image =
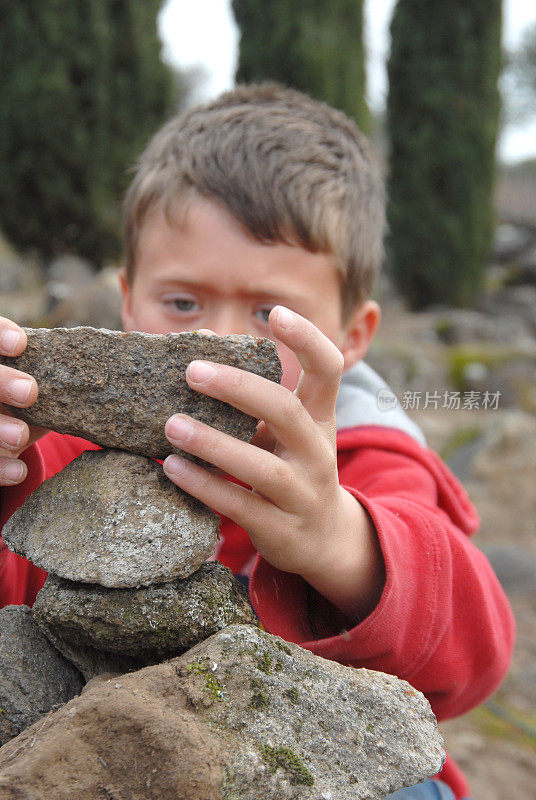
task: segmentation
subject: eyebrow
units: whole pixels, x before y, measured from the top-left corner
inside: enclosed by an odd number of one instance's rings
[[[245,290],[240,293],[247,297],[258,297],[271,298],[295,302],[305,299],[303,293],[294,293],[280,290],[276,288],[267,286],[269,287],[260,287],[254,290]],[[183,286],[185,287],[196,288],[214,293],[214,284],[206,282],[193,278],[168,278],[164,277],[159,278],[155,278],[155,284],[159,287],[163,288],[168,287],[171,289]]]

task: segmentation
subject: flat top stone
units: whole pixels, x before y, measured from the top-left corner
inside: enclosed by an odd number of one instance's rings
[[[186,577],[197,570],[213,552],[219,529],[219,517],[204,505],[175,486],[164,474],[161,466],[154,460],[116,450],[85,451],[62,471],[39,486],[7,522],[3,530],[3,538],[9,548],[46,570],[67,579],[111,587],[137,587]]]
[[[37,329],[25,328],[29,344],[24,353],[15,358],[0,357],[0,363],[33,375],[39,384],[39,399],[28,409],[13,409],[14,414],[29,423],[87,439],[97,444],[162,459],[174,451],[164,434],[165,421],[175,412],[185,413],[243,440],[250,440],[256,430],[256,420],[225,403],[205,396],[191,389],[185,381],[185,370],[192,360],[201,359],[228,364],[279,382],[281,378],[281,368],[275,344],[271,340],[245,336],[220,337],[191,332],[163,335],[78,327],[70,328]]]

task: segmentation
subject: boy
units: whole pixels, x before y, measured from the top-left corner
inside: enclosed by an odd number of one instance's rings
[[[169,441],[219,467],[215,474],[173,455],[163,465],[169,479],[223,515],[217,558],[248,579],[251,599],[266,629],[330,659],[397,674],[425,693],[439,719],[462,713],[477,704],[496,687],[508,667],[514,628],[508,604],[485,558],[467,539],[478,528],[478,518],[464,490],[401,411],[378,412],[375,396],[383,383],[362,361],[379,323],[379,305],[367,298],[382,257],[384,218],[382,186],[364,138],[344,115],[298,93],[272,86],[239,87],[212,103],[172,119],[154,138],[141,158],[125,202],[126,263],[122,277],[124,328],[156,333],[200,329],[220,335],[249,333],[275,339],[283,366],[282,386],[230,367],[195,360],[187,370],[187,381],[194,390],[219,398],[262,420],[253,443],[243,443],[177,413],[165,425]],[[0,420],[4,521],[29,491],[91,445],[78,439],[35,431],[5,415]],[[4,550],[0,557],[0,604],[32,602],[45,574]],[[468,797],[464,778],[449,759],[439,779],[402,792],[407,797]],[[12,406],[30,406],[37,396],[36,382],[4,367],[0,373],[0,401]],[[25,348],[25,335],[11,322],[0,324],[3,352],[15,355]]]

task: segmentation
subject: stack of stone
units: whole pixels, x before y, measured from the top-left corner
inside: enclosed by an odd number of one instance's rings
[[[228,406],[190,391],[183,379],[186,364],[194,358],[224,361],[278,380],[281,372],[272,343],[239,336],[224,340],[192,334],[164,337],[76,329],[32,332],[26,354],[10,364],[36,376],[40,386],[39,401],[23,415],[29,422],[84,437],[109,449],[86,452],[36,490],[3,528],[8,546],[50,572],[33,608],[11,606],[0,611],[0,746],[0,796],[9,800],[61,800],[127,797],[148,800],[234,800],[371,800],[437,773],[443,762],[442,742],[427,700],[406,683],[388,675],[350,668],[321,658],[260,629],[243,589],[227,568],[206,560],[215,547],[219,517],[169,482],[153,458],[164,458],[172,449],[163,435],[165,420],[175,411],[183,411],[245,440],[252,436],[256,422]],[[84,687],[84,679],[101,676]]]
[[[44,482],[6,524],[2,535],[9,548],[50,573],[33,607],[33,619],[46,637],[88,680],[101,672],[125,672],[175,656],[232,623],[254,623],[255,617],[244,590],[229,570],[217,563],[205,563],[214,551],[220,518],[208,508],[170,483],[154,458],[163,458],[173,451],[163,432],[166,419],[176,411],[187,413],[244,440],[251,438],[257,422],[228,405],[192,391],[184,379],[186,367],[194,357],[223,362],[279,380],[281,371],[274,343],[249,337],[216,337],[193,333],[163,336],[80,328],[27,330],[28,346],[23,356],[5,363],[35,376],[40,386],[39,398],[32,408],[16,412],[30,423],[92,440],[106,449],[86,451],[54,477]],[[20,717],[20,724],[10,724],[6,737],[32,721],[32,708],[27,719],[13,696],[7,697],[5,677],[0,692],[4,720]],[[62,666],[62,682],[69,673],[69,686],[51,693],[53,703],[79,688],[71,673]],[[6,612],[25,629],[33,623],[26,610]],[[17,658],[12,639],[3,634],[0,648]],[[38,707],[39,714],[48,711],[45,699]],[[20,667],[11,670],[16,682]]]
[[[130,453],[107,449],[84,452],[62,471],[39,487],[6,525],[4,537],[9,547],[50,573],[33,607],[34,618],[45,635],[82,673],[86,681],[104,671],[125,672],[178,655],[224,627],[237,622],[254,622],[254,615],[245,592],[229,570],[216,562],[204,563],[214,550],[220,520],[215,513],[177,488],[165,476],[158,462]]]

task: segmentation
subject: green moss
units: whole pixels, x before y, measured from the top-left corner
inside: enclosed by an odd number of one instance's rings
[[[299,693],[295,686],[290,688],[284,691],[284,696],[288,698],[293,704],[297,704],[299,700]]]
[[[314,778],[298,756],[289,748],[281,746],[279,747],[272,747],[268,745],[264,745],[262,749],[262,756],[272,772],[275,772],[277,768],[283,768],[289,777],[289,781],[291,785],[303,785],[310,786],[314,785]]]
[[[461,447],[479,438],[482,434],[481,428],[475,425],[458,429],[447,439],[440,452],[441,458],[446,461]]]
[[[219,700],[225,699],[226,695],[224,687],[219,682],[214,675],[207,660],[206,662],[197,661],[191,662],[187,665],[187,671],[204,676],[205,682],[204,691],[211,695],[214,699]]]
[[[250,685],[251,689],[262,689],[263,687],[263,683],[261,679],[257,678],[253,678],[252,680],[251,678]]]
[[[268,707],[270,703],[266,695],[259,689],[255,689],[250,702],[250,706],[256,709],[262,709]]]
[[[523,356],[523,354],[515,351],[514,349],[495,346],[460,346],[451,348],[447,356],[448,378],[457,391],[463,392],[469,390],[467,375],[468,368],[473,364],[481,364],[488,369],[490,369],[518,356]]]
[[[437,320],[434,327],[436,334],[439,340],[447,344],[451,343],[452,339],[452,334],[454,327],[452,322],[449,318],[445,317]]]
[[[276,672],[281,671],[283,668],[283,663],[281,660],[277,660],[275,664],[274,669]]]
[[[257,656],[255,659],[257,666],[257,668],[266,674],[270,674],[272,665],[272,657],[268,651],[264,651],[264,652],[261,656]]]
[[[225,768],[222,782],[221,791],[223,800],[242,800],[242,794],[235,784],[234,778],[232,773]]]
[[[287,644],[280,640],[276,640],[276,646],[283,652],[284,652],[289,655],[292,655],[292,652],[290,648]]]

